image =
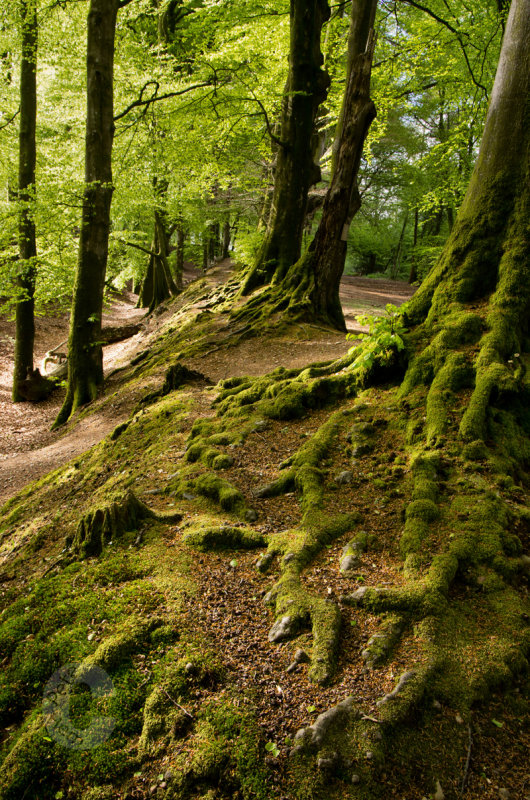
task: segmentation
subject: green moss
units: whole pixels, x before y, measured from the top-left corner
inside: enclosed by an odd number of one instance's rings
[[[406,517],[407,521],[413,519],[420,520],[426,523],[435,521],[439,516],[439,510],[436,504],[431,499],[417,499],[408,504],[406,511]]]
[[[100,644],[95,652],[81,667],[81,674],[84,668],[97,665],[108,671],[115,668],[134,653],[139,651],[149,641],[148,637],[151,631],[161,624],[161,620],[155,619],[131,621],[125,629],[107,638]]]
[[[190,546],[203,551],[212,550],[241,549],[253,549],[261,547],[266,543],[265,537],[249,528],[239,527],[227,525],[216,527],[197,528],[186,532],[183,537],[184,543]]]
[[[214,473],[205,473],[194,481],[194,487],[197,493],[219,504],[223,510],[241,512],[245,509],[245,500],[241,492],[225,480],[221,478]]]

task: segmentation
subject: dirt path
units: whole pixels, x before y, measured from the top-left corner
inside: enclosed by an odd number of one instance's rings
[[[64,400],[64,391],[57,392],[45,402],[35,405],[27,403],[15,404],[11,403],[11,386],[14,344],[14,323],[0,316],[0,503],[4,502],[27,484],[43,476],[103,439],[118,424],[129,416],[131,409],[123,404],[107,404],[96,413],[82,420],[70,431],[51,432],[50,427]],[[235,350],[214,352],[200,360],[199,368],[215,381],[234,375],[265,373],[279,366],[300,367],[313,362],[328,360],[344,354],[351,345],[340,333],[312,330],[306,339],[303,334],[296,341],[281,339],[262,341],[254,339],[241,342]],[[104,312],[103,327],[118,327],[143,321],[143,331],[129,339],[103,348],[105,372],[109,376],[106,394],[112,393],[112,386],[119,378],[112,375],[113,370],[128,363],[135,353],[142,349],[164,321],[167,314],[145,318],[145,310],[135,308],[136,296],[126,292],[118,296]],[[341,297],[348,329],[353,332],[361,328],[354,320],[357,314],[378,312],[388,303],[399,305],[412,295],[413,289],[403,282],[345,277],[341,284]],[[53,317],[38,317],[36,326],[35,361],[39,366],[45,353],[67,339],[69,318],[65,314]],[[230,273],[230,262],[223,262],[208,274],[213,284],[222,284]],[[191,270],[185,277],[188,281],[198,276],[197,270]]]

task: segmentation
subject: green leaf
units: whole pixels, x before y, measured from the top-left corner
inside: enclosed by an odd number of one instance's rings
[[[310,706],[307,706],[307,711],[310,713],[314,713],[312,712],[316,711],[316,706],[312,705],[308,705]]]
[[[504,723],[497,721],[499,720],[493,719],[491,720],[494,725],[499,728],[503,728],[504,724]]]

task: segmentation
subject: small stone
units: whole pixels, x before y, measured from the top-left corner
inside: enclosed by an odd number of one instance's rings
[[[303,649],[299,648],[295,651],[294,660],[297,664],[306,663],[310,663],[310,657]]]
[[[445,795],[443,791],[441,786],[440,781],[436,781],[436,788],[434,796],[434,800],[445,800]]]
[[[359,560],[358,556],[354,554],[350,554],[345,556],[340,562],[340,572],[344,575],[354,572],[358,571],[359,564]]]
[[[340,485],[346,485],[352,483],[353,479],[353,471],[346,470],[338,474],[335,478],[336,483]]]
[[[287,667],[286,671],[289,675],[297,671],[299,666],[298,662],[293,662]]]
[[[354,785],[359,784],[361,779],[359,775],[354,773],[351,777],[350,780],[350,782]]]
[[[253,428],[254,432],[262,432],[268,429],[268,425],[267,421],[263,420],[259,420],[257,421],[256,421]]]
[[[190,501],[196,499],[196,495],[193,494],[188,492],[183,492],[182,494],[182,498],[185,500]]]
[[[185,664],[185,670],[188,674],[192,672],[194,668],[192,661]]]
[[[366,759],[368,760],[372,760],[373,758],[373,752],[371,751],[367,751],[365,754]]]
[[[250,523],[254,522],[258,519],[258,515],[254,508],[248,508],[245,514],[245,520]]]
[[[459,724],[463,724],[464,722],[464,721],[462,717],[458,712],[455,716],[455,721]]]

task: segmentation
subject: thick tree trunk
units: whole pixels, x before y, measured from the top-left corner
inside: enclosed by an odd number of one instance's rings
[[[434,396],[441,386],[454,391],[463,372],[455,369],[456,348],[483,331],[478,354],[471,369],[473,390],[460,424],[460,433],[465,440],[485,439],[491,432],[491,404],[520,391],[525,372],[523,354],[529,350],[530,288],[530,246],[528,234],[528,220],[530,216],[530,138],[528,121],[530,117],[530,50],[530,0],[513,0],[508,20],[479,155],[462,205],[440,261],[424,282],[410,303],[407,315],[409,322],[425,322],[423,328],[431,338],[437,331],[455,328],[457,312],[468,314],[467,325],[460,324],[447,335],[446,347],[427,347],[412,361],[405,383],[405,391],[432,377],[430,408],[440,407]],[[433,413],[430,423],[429,441],[434,442],[444,436],[445,415]],[[481,314],[479,309],[486,302],[487,314]]]
[[[365,51],[370,31],[374,27],[377,2],[367,4],[365,0],[351,0],[351,13],[348,40],[347,69],[346,89],[336,130],[332,154],[332,175],[336,169],[346,110],[346,98],[349,79],[351,75],[354,63],[360,54]]]
[[[327,0],[291,0],[291,36],[288,78],[283,105],[279,144],[277,154],[274,189],[267,233],[255,263],[247,276],[242,293],[247,294],[257,287],[283,280],[290,266],[300,258],[309,187],[320,179],[320,171],[313,161],[313,141],[315,121],[319,105],[325,100],[329,83],[328,74],[321,69],[323,59],[320,48],[321,29],[330,14]]]
[[[33,371],[33,353],[35,333],[34,308],[34,296],[37,249],[33,206],[35,198],[37,89],[36,73],[37,65],[38,26],[36,0],[21,0],[22,57],[21,62],[20,89],[19,177],[19,190],[18,197],[20,205],[19,230],[19,264],[17,278],[17,287],[19,294],[16,306],[16,326],[14,367],[12,397],[15,403],[25,399],[19,390],[27,375]]]
[[[370,27],[368,36],[353,60],[344,101],[344,123],[338,149],[337,162],[329,190],[324,201],[321,221],[308,253],[291,271],[287,279],[294,291],[290,310],[296,312],[297,308],[306,316],[318,319],[340,329],[346,329],[339,297],[340,281],[344,268],[349,227],[361,204],[357,183],[357,179],[364,142],[370,126],[376,114],[375,106],[370,97],[370,83],[374,43],[374,30]],[[376,0],[365,0],[354,4],[355,12],[361,14],[366,24],[362,24],[357,18],[352,19],[352,25],[366,31],[368,22],[373,21],[375,14]],[[307,277],[305,283],[302,276],[305,270]],[[302,273],[300,278],[295,277],[298,272]]]
[[[103,357],[101,341],[102,308],[110,226],[110,210],[113,192],[112,175],[112,150],[114,131],[113,106],[113,76],[115,31],[119,0],[91,0],[88,16],[87,61],[87,114],[85,164],[85,183],[78,265],[68,349],[68,385],[66,399],[55,425],[65,422],[78,407],[95,399],[99,387],[103,381]]]

